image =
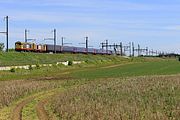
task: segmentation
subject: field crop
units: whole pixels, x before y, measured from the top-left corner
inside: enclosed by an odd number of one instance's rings
[[[8,106],[14,101],[24,96],[27,96],[34,92],[39,92],[45,90],[51,89],[59,87],[59,85],[60,81],[55,81],[57,82],[51,81],[27,81],[19,80],[17,81],[1,81],[0,84],[0,109],[4,107],[4,106]]]
[[[140,76],[153,75],[163,75],[176,74],[180,73],[180,62],[171,60],[168,61],[166,60],[164,61],[159,61],[147,62],[149,61],[141,62],[133,62],[129,64],[123,64],[119,66],[111,67],[112,66],[108,67],[100,68],[102,67],[95,69],[89,69],[82,71],[76,71],[71,75],[77,78],[87,78],[92,79],[103,78],[107,78],[124,77]]]
[[[64,92],[56,96],[51,102],[51,108],[56,114],[60,119],[78,119],[76,120],[94,119],[139,119],[137,120],[143,119],[150,120],[157,119],[164,120],[171,119],[178,120],[180,117],[180,76],[167,76],[145,77],[137,77],[120,79],[120,78],[107,79],[96,81],[94,81],[89,84],[74,88]]]

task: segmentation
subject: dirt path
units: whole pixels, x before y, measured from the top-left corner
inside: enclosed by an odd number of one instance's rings
[[[30,96],[25,99],[17,104],[15,108],[13,110],[11,114],[12,115],[11,119],[12,117],[12,120],[21,120],[23,119],[22,112],[23,114],[23,109],[25,109],[25,107],[35,101],[37,101],[37,103],[32,106],[36,106],[34,108],[37,114],[38,119],[41,120],[49,120],[49,117],[47,112],[44,107],[48,102],[51,98],[53,96],[57,94],[55,93],[59,93],[59,91],[63,90],[61,89],[52,89],[54,90],[50,90],[43,92],[41,92],[37,94]]]
[[[12,120],[22,120],[22,113],[23,107],[34,99],[34,97],[29,97],[31,98],[28,98],[24,100],[18,104],[16,106],[13,111],[12,116]]]
[[[49,120],[49,117],[44,107],[44,105],[48,103],[48,99],[45,99],[41,101],[37,104],[36,109],[39,120]]]
[[[36,104],[36,109],[39,120],[54,120],[55,118],[54,113],[53,115],[49,113],[45,110],[45,107],[51,99],[53,97],[62,92],[63,92],[63,89],[61,89],[59,90],[57,92],[57,90],[52,93],[46,97],[45,97],[39,101],[37,105]]]

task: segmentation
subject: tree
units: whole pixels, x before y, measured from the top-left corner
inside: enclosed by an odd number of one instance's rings
[[[0,51],[4,51],[3,50],[5,46],[4,43],[0,43]]]

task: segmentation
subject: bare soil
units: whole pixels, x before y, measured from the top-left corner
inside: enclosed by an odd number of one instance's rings
[[[29,97],[31,98],[28,98],[24,100],[18,104],[16,106],[13,111],[12,116],[12,120],[22,120],[22,113],[23,107],[34,99],[34,97]]]

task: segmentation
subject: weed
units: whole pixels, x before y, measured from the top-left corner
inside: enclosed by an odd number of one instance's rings
[[[38,64],[36,64],[36,69],[40,69],[40,65]]]
[[[13,73],[17,71],[16,70],[15,68],[11,68],[10,71],[11,72]]]
[[[72,61],[68,61],[68,66],[72,66],[73,64],[73,62]]]
[[[33,70],[33,69],[32,65],[29,65],[29,70]]]

